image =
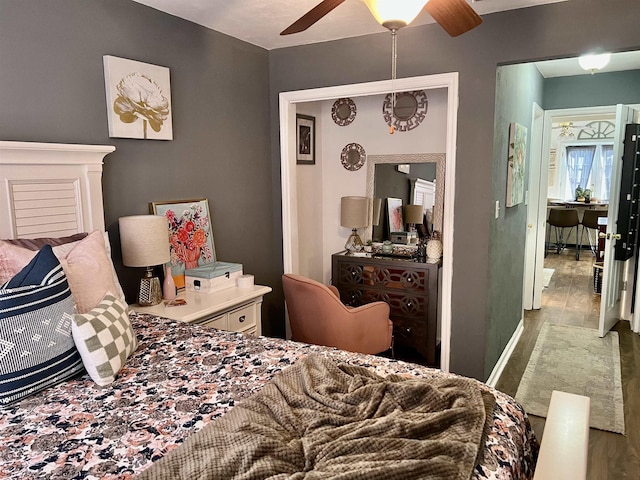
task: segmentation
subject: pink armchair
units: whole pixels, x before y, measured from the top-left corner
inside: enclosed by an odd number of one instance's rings
[[[384,302],[376,302],[353,308],[346,307],[340,300],[337,289],[299,275],[285,274],[282,278],[285,297],[289,317],[293,340],[301,342],[334,347],[345,350],[362,353],[375,354],[388,350],[392,343],[392,323],[389,319],[389,305]]]

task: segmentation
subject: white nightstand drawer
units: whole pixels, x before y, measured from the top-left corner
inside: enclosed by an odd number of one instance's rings
[[[201,321],[195,322],[202,326],[211,327],[219,329],[226,330],[227,328],[227,319],[225,314]]]
[[[228,329],[234,331],[244,331],[255,327],[256,324],[255,311],[254,305],[248,305],[228,313]]]

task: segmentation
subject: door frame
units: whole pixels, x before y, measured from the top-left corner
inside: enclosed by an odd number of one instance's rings
[[[296,273],[299,269],[299,245],[297,233],[298,221],[296,200],[297,196],[296,175],[296,104],[299,103],[384,94],[395,92],[447,88],[446,146],[443,233],[442,285],[440,291],[441,317],[441,370],[448,372],[450,363],[451,307],[453,268],[453,254],[455,179],[459,77],[458,72],[449,73],[373,82],[326,87],[306,90],[283,92],[279,94],[282,206],[283,260],[284,273]]]
[[[541,273],[544,267],[544,250],[546,235],[547,198],[548,188],[549,155],[551,146],[551,132],[553,122],[562,117],[566,117],[586,115],[616,114],[616,104],[607,106],[564,108],[566,109],[543,110],[544,114],[542,142],[542,148],[540,152],[539,184],[537,210],[533,217],[539,219],[533,226],[531,234],[536,238],[536,243],[526,246],[534,252],[525,252],[525,257],[534,262],[533,268],[536,273],[533,283],[533,308],[536,309],[536,299],[541,299],[543,286]],[[523,289],[526,288],[526,274],[523,280]],[[531,201],[529,208],[537,208]],[[525,274],[530,266],[529,264],[525,269]],[[531,169],[530,175],[536,173]],[[534,281],[537,276],[539,281]],[[526,292],[524,298],[528,298]],[[538,310],[541,305],[537,304]]]

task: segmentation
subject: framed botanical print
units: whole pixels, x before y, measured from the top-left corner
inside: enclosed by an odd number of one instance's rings
[[[170,81],[170,73],[169,68],[113,56],[103,56],[109,137],[115,138],[130,138],[154,140],[173,140]]]
[[[315,117],[300,114],[296,114],[296,156],[297,164],[315,164]]]
[[[166,216],[169,225],[170,261],[172,275],[177,288],[184,288],[184,273],[186,269],[196,268],[200,265],[216,261],[214,242],[211,227],[211,218],[207,199],[196,199],[192,200],[184,200],[152,202],[149,207],[152,214]]]

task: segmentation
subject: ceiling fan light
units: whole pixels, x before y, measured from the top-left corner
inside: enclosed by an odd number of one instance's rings
[[[578,62],[583,69],[592,73],[605,67],[609,63],[611,55],[610,53],[604,53],[602,54],[591,54],[583,55],[578,58]]]
[[[428,1],[422,0],[363,0],[375,18],[379,23],[387,28],[396,30],[408,25],[416,18]]]

